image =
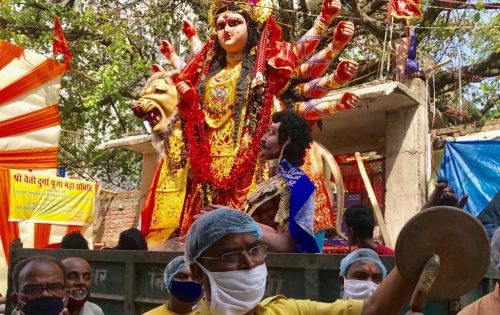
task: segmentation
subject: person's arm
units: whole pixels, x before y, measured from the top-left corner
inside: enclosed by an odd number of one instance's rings
[[[425,209],[436,206],[452,206],[460,208],[464,207],[468,199],[468,195],[464,195],[459,198],[455,193],[454,189],[450,186],[447,180],[438,180],[438,184],[436,184],[435,189],[430,195],[428,199],[424,205],[423,205],[422,209]]]
[[[363,306],[362,315],[378,315],[382,314],[386,315],[399,314],[403,306],[409,299],[413,291],[413,289],[408,282],[403,279],[396,265],[373,294],[373,295],[366,299]]]
[[[295,252],[296,244],[294,240],[288,231],[284,232],[276,230],[269,226],[259,223],[263,233],[262,243],[268,247],[269,251],[273,252],[286,253],[291,253]]]

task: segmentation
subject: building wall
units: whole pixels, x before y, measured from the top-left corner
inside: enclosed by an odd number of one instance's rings
[[[123,192],[114,192],[102,189],[94,212],[93,234],[94,236],[94,245],[110,247],[116,246],[120,232],[133,227],[138,227],[140,215],[142,208],[143,195],[139,190],[135,190]]]

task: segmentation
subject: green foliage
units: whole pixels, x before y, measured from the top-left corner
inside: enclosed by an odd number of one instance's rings
[[[124,149],[98,150],[97,146],[108,140],[120,138],[129,135],[144,133],[142,124],[132,113],[130,108],[149,75],[150,64],[161,61],[158,46],[161,39],[178,38],[180,30],[180,21],[193,2],[178,0],[120,2],[104,0],[88,1],[75,1],[72,7],[54,4],[54,1],[38,1],[28,0],[23,2],[9,1],[0,3],[0,38],[5,39],[48,56],[51,54],[54,15],[58,15],[73,55],[72,69],[63,79],[59,102],[61,113],[61,124],[63,131],[61,135],[59,162],[61,166],[67,166],[70,172],[88,180],[97,180],[105,187],[116,189],[130,189],[136,187],[140,178],[142,155]],[[202,10],[197,2],[197,10]]]
[[[107,0],[82,0],[61,2],[72,4],[66,7],[59,1],[44,0],[38,1],[33,0],[15,1],[0,1],[0,37],[48,56],[51,52],[54,15],[59,16],[73,55],[72,69],[63,79],[60,101],[62,133],[60,144],[60,164],[83,178],[100,181],[103,187],[127,189],[136,187],[140,177],[141,155],[124,149],[98,150],[97,146],[109,140],[145,132],[141,122],[133,116],[130,109],[149,74],[149,69],[152,63],[164,63],[158,47],[161,39],[169,39],[184,56],[188,53],[187,41],[180,36],[181,20],[187,18],[195,23],[203,41],[208,35],[207,17],[208,7],[200,0],[113,1]],[[495,10],[487,10],[484,1],[478,1],[476,9],[445,11],[420,23],[423,27],[432,27],[419,42],[418,51],[419,60],[425,68],[430,68],[447,59],[454,61],[446,65],[449,71],[457,71],[456,52],[461,51],[464,65],[478,63],[493,53],[500,51],[500,14]],[[382,5],[369,14],[372,24],[372,30],[359,16],[351,4],[357,2],[362,11],[375,1],[368,0],[343,2],[342,17],[351,16],[356,24],[356,36],[340,57],[353,58],[368,68],[356,84],[377,78],[378,63],[382,50],[382,41],[373,28],[385,29],[386,6]],[[463,94],[471,119],[488,119],[500,116],[499,104],[495,104],[486,114],[482,114],[483,105],[500,89],[498,78],[491,78],[470,85],[464,80]],[[286,36],[295,41],[311,26],[315,17],[305,10],[304,1],[299,1],[301,14],[295,14],[288,11],[280,11],[276,16]],[[441,2],[425,0],[421,9],[426,13],[437,9],[431,6]],[[406,34],[406,24],[398,21],[394,26],[394,34]],[[451,106],[450,97],[439,97],[438,108],[445,109]],[[281,7],[290,10],[297,1],[280,1]],[[453,82],[450,91],[456,92],[457,82]],[[330,41],[329,35],[322,40],[322,46]]]

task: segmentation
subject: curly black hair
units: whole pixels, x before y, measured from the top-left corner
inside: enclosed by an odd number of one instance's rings
[[[312,142],[311,128],[308,122],[303,118],[299,116],[294,112],[290,111],[275,112],[272,117],[272,121],[275,123],[280,122],[280,125],[278,129],[279,136],[278,138],[279,144],[284,144],[289,138],[291,142],[286,145],[282,156],[290,163],[295,166],[299,166],[303,165],[306,151],[310,146]]]
[[[243,105],[248,98],[248,94],[255,63],[255,55],[250,53],[253,48],[258,46],[260,37],[257,24],[247,13],[237,6],[231,5],[218,10],[217,14],[227,11],[232,11],[237,12],[245,18],[247,25],[248,38],[243,53],[242,67],[239,79],[238,80],[236,90],[236,98],[234,124],[235,130],[232,137],[237,137],[236,133],[238,129]],[[201,97],[204,97],[206,84],[207,80],[226,67],[226,52],[218,41],[216,39],[214,54],[210,63],[209,72],[205,78],[199,85],[199,92]]]

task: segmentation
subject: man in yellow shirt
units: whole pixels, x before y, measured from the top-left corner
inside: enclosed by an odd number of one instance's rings
[[[198,303],[202,296],[202,288],[199,282],[192,281],[191,273],[189,269],[185,264],[183,255],[173,259],[166,267],[164,273],[164,283],[169,293],[169,298],[166,304],[157,307],[143,314],[144,315],[176,315],[180,314],[187,315],[193,314],[193,309]]]
[[[359,315],[385,315],[398,314],[413,290],[402,278],[396,267],[368,300],[338,300],[332,303],[324,303],[307,300],[288,299],[282,296],[273,296],[262,301],[265,291],[267,272],[265,261],[267,254],[267,248],[261,244],[262,232],[257,223],[248,215],[238,210],[222,208],[207,213],[196,220],[187,234],[185,258],[193,274],[193,278],[202,283],[205,295],[199,307],[194,314],[201,315],[309,315]]]

